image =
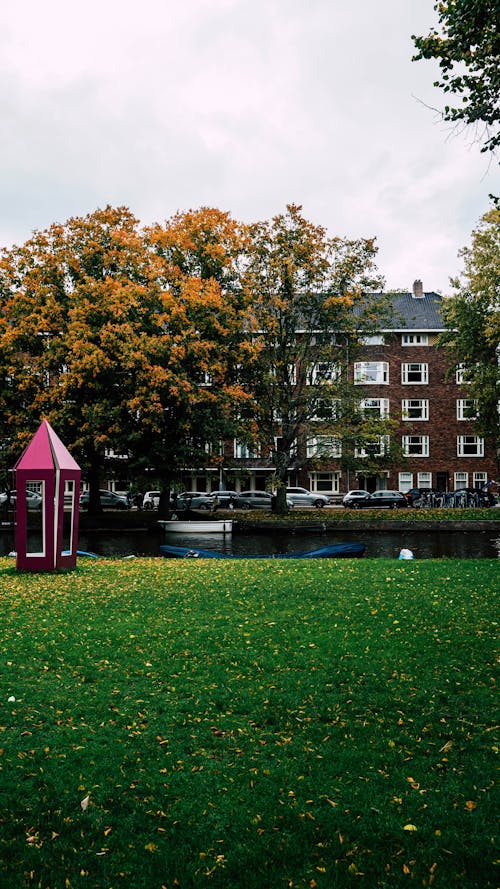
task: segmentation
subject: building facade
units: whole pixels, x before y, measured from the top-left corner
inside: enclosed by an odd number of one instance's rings
[[[380,441],[380,469],[372,470],[377,454],[372,452],[370,473],[353,467],[356,461],[347,461],[341,451],[346,445],[331,438],[328,460],[322,460],[319,470],[317,456],[318,443],[312,432],[306,443],[307,454],[290,467],[288,481],[290,486],[299,486],[340,499],[350,489],[362,488],[370,491],[392,489],[405,492],[415,488],[446,492],[467,488],[481,488],[487,481],[497,478],[498,466],[496,451],[474,429],[475,406],[459,372],[450,374],[446,354],[438,345],[438,338],[445,328],[441,316],[442,296],[433,292],[424,292],[420,281],[415,281],[412,292],[391,295],[393,318],[391,327],[364,339],[362,352],[349,368],[354,385],[358,386],[364,409],[389,418],[395,423],[390,436],[395,436],[401,458],[387,468],[383,457],[387,442]],[[182,481],[186,490],[212,491],[222,487],[236,491],[266,488],[272,480],[273,470],[271,460],[250,450],[236,441],[224,442],[222,467],[198,472],[185,470]]]

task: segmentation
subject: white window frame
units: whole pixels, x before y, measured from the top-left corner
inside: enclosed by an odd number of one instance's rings
[[[427,334],[419,333],[403,333],[402,336],[402,346],[408,347],[409,346],[428,346],[429,342]]]
[[[465,398],[456,400],[456,416],[458,421],[469,421],[477,418],[477,411],[478,403],[477,399]],[[466,416],[468,410],[473,411]]]
[[[375,411],[380,418],[387,418],[389,415],[389,399],[385,398],[366,398],[361,401],[360,406],[366,417],[367,412]]]
[[[462,488],[467,488],[469,485],[469,473],[465,471],[454,471],[454,491]]]
[[[390,440],[388,435],[381,435],[379,436],[373,436],[373,443],[374,447],[378,442],[378,451],[372,451],[369,447],[367,451],[368,443],[365,442],[355,446],[355,457],[361,458],[368,457],[380,457],[386,455],[389,449]]]
[[[476,457],[484,457],[484,439],[482,436],[474,435],[459,435],[457,438],[457,456],[465,458]],[[475,452],[468,451],[475,445]]]
[[[42,498],[41,509],[41,534],[42,544],[41,548],[30,550],[31,540],[29,535],[26,544],[26,558],[46,557],[47,551],[46,502],[46,485],[45,480],[30,480],[26,485],[26,492],[31,491],[39,493]],[[18,489],[17,498],[21,495]],[[33,541],[32,545],[35,545]]]
[[[366,346],[381,345],[385,345],[385,338],[383,334],[371,334],[369,335],[364,335],[360,337],[360,344]]]
[[[424,489],[428,490],[432,488],[432,473],[427,471],[417,472],[417,487],[420,489]]]
[[[331,384],[337,382],[340,378],[341,368],[338,362],[319,361],[313,364],[308,369],[307,381],[309,385],[314,385]]]
[[[338,398],[315,398],[314,409],[316,410],[319,406],[319,402],[325,402],[327,407],[330,408],[330,415],[326,410],[323,417],[319,413],[315,413],[310,417],[311,421],[318,421],[316,422],[338,420],[340,415],[341,400]]]
[[[385,361],[361,361],[354,363],[354,381],[355,385],[387,385],[389,382],[389,364]]]
[[[398,490],[404,493],[410,490],[414,487],[413,482],[413,473],[405,471],[400,471],[398,475]]]
[[[260,451],[260,447],[254,450],[247,444],[236,439],[234,439],[234,448],[233,452],[236,459],[247,459],[258,458]]]
[[[340,493],[340,487],[341,473],[337,471],[335,472],[313,472],[309,474],[310,482],[310,487],[311,491],[324,494],[336,494]]]
[[[410,422],[414,421],[419,422],[428,421],[429,417],[429,399],[402,399],[402,420],[405,422]],[[421,412],[418,413],[419,407]]]
[[[403,452],[406,457],[429,457],[429,435],[402,435],[402,442]],[[415,447],[420,446],[420,450],[419,452],[411,450]]]
[[[401,364],[401,380],[403,385],[428,385],[428,363],[424,362],[409,362]],[[414,374],[419,376],[421,379],[409,379]],[[420,371],[416,371],[418,367]]]
[[[310,459],[317,457],[336,459],[342,457],[342,447],[341,440],[332,435],[320,435],[312,437],[308,437],[306,443],[306,450],[307,458]]]
[[[482,488],[486,485],[488,478],[487,473],[483,471],[474,471],[473,474],[473,485],[474,489]]]
[[[464,375],[466,371],[466,364],[459,364],[456,369],[456,383],[459,385],[467,385],[468,381],[464,379]]]

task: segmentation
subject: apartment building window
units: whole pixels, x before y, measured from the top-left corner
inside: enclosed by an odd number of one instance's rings
[[[428,363],[402,363],[402,384],[423,385],[428,383]]]
[[[360,406],[365,417],[369,417],[374,416],[382,418],[389,416],[389,399],[379,398],[368,398],[361,401]]]
[[[312,343],[318,345],[323,346],[327,346],[334,345],[338,342],[334,333],[328,331],[324,332],[319,330],[312,338]]]
[[[333,383],[339,380],[340,376],[340,365],[334,362],[317,362],[308,368],[308,380],[309,385],[316,385],[324,383]]]
[[[366,385],[387,384],[389,381],[389,366],[387,362],[355,362],[354,367],[354,383],[358,385]]]
[[[480,471],[473,473],[473,486],[475,489],[482,488],[486,485],[487,481],[487,473]]]
[[[286,383],[290,386],[295,386],[297,381],[297,369],[295,363],[289,363],[286,367],[285,383]],[[270,369],[270,374],[273,379],[276,379],[278,376],[278,369],[274,364]],[[281,375],[282,369],[280,369],[280,379]]]
[[[385,345],[385,338],[383,334],[373,334],[371,335],[365,335],[360,337],[360,343],[365,346],[381,345]]]
[[[322,435],[314,437],[307,438],[306,451],[308,459],[315,458],[337,458],[341,457],[342,451],[341,441],[333,436]]]
[[[310,478],[310,484],[311,490],[320,493],[331,493],[338,494],[340,491],[340,472],[319,473],[311,473]]]
[[[432,488],[432,474],[429,472],[419,472],[417,475],[417,487],[420,489],[427,489],[427,490]]]
[[[340,416],[340,399],[316,399],[313,408],[313,413],[311,417],[311,421],[330,421],[338,419]]]
[[[477,415],[477,407],[478,403],[476,399],[467,398],[465,399],[457,399],[456,404],[457,411],[456,413],[458,421],[476,419]]]
[[[383,435],[381,436],[374,436],[372,439],[361,442],[355,447],[355,456],[361,458],[370,456],[375,457],[383,456],[387,453],[389,446],[389,436]]]
[[[468,472],[459,471],[454,473],[454,490],[457,490],[468,487]]]
[[[458,364],[456,371],[456,383],[460,385],[467,385],[470,381],[466,379],[467,370],[467,366],[464,364]]]
[[[245,443],[234,439],[234,457],[240,459],[247,459],[254,458],[259,456],[259,448],[251,447]]]
[[[429,436],[425,435],[404,435],[402,439],[402,443],[404,455],[408,457],[429,457]]]
[[[460,457],[480,457],[484,456],[484,440],[481,436],[473,435],[462,435],[457,437],[457,455]]]
[[[428,346],[428,335],[426,334],[412,333],[402,334],[402,346]]]
[[[429,399],[404,399],[402,402],[402,417],[403,421],[427,421],[429,418]]]
[[[405,493],[413,488],[413,473],[409,472],[399,472],[398,488],[401,492]]]

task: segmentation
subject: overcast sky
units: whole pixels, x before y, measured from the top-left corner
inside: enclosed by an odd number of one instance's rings
[[[0,144],[0,247],[23,242],[34,231],[110,204],[128,206],[142,223],[161,222],[177,211],[213,205],[246,222],[272,218],[290,203],[302,204],[304,215],[333,235],[378,238],[378,264],[389,288],[411,288],[414,278],[422,278],[424,289],[450,292],[449,277],[461,268],[457,250],[469,243],[471,232],[489,206],[488,193],[500,193],[499,165],[481,152],[470,130],[457,135],[427,106],[443,107],[443,94],[432,86],[438,68],[431,62],[412,63],[412,33],[425,34],[436,20],[432,0],[144,0],[124,0],[6,0],[0,6],[0,103],[3,126]]]

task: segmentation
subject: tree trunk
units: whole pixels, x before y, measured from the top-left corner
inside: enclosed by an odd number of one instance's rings
[[[276,491],[272,503],[272,511],[279,515],[284,515],[288,512],[286,493],[286,484],[287,480],[289,459],[288,454],[279,452],[275,454],[275,477]]]
[[[169,517],[170,507],[170,496],[171,492],[170,483],[168,483],[164,486],[162,486],[160,496],[158,508],[158,514],[159,518],[167,519]]]

